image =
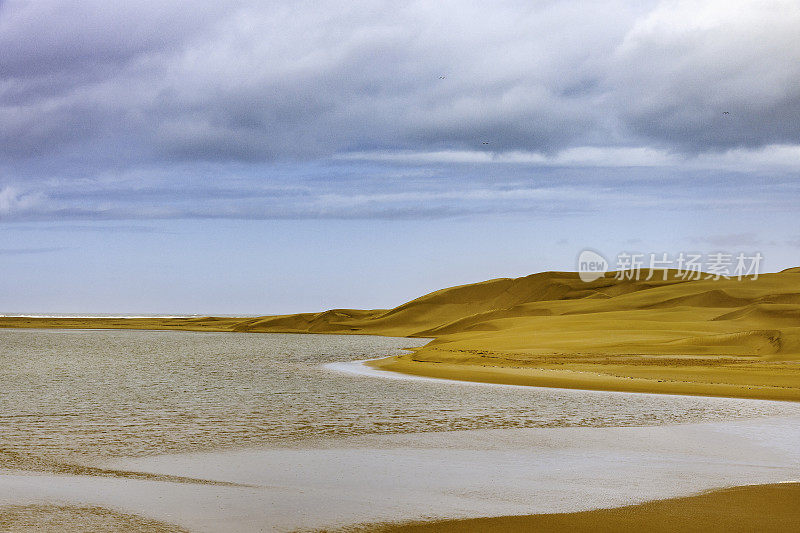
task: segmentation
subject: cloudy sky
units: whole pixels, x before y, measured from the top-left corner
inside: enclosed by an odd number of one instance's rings
[[[259,313],[291,312],[336,307],[387,307],[443,286],[548,270],[574,270],[577,254],[588,246],[613,259],[619,252],[762,252],[767,271],[800,265],[800,4],[796,1],[672,1],[330,2],[208,1],[0,0],[0,312]]]

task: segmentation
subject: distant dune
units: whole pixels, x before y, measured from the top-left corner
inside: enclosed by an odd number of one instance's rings
[[[374,366],[414,374],[470,380],[576,388],[800,400],[800,267],[761,276],[757,279],[683,280],[673,271],[654,271],[650,281],[646,270],[640,280],[616,280],[613,272],[587,284],[572,272],[547,272],[514,279],[504,278],[444,289],[421,297],[390,310],[360,310],[338,309],[317,313],[245,318],[103,318],[89,319],[0,317],[0,327],[37,327],[179,329],[207,331],[323,333],[431,337],[435,340],[412,353],[379,361]]]

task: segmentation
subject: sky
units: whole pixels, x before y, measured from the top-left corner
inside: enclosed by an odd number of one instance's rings
[[[550,270],[575,270],[579,252],[592,248],[613,262],[619,253],[761,253],[765,272],[800,265],[800,5],[799,1],[665,1],[331,2],[212,1],[0,0],[0,313],[100,313],[273,314],[339,308],[388,308],[441,287]]]

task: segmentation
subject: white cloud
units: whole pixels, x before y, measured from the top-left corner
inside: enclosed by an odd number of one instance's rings
[[[742,0],[736,2],[671,0],[661,2],[659,6],[634,24],[614,52],[604,82],[608,104],[616,110],[618,119],[635,133],[646,137],[660,144],[692,152],[712,151],[796,142],[800,134],[800,4],[795,0]]]
[[[778,169],[800,169],[800,145],[770,145],[754,149],[741,148],[724,151],[686,155],[645,146],[635,147],[617,147],[585,146],[565,149],[550,155],[540,152],[509,151],[505,152],[475,151],[394,151],[352,152],[335,155],[334,160],[358,160],[423,164],[445,164],[450,163],[473,164],[512,164],[559,167],[599,167],[608,168],[631,167],[661,167],[707,169],[761,170]]]
[[[5,217],[18,215],[35,207],[42,200],[43,196],[37,193],[31,194],[22,192],[15,187],[11,186],[5,186],[0,189],[0,217]]]

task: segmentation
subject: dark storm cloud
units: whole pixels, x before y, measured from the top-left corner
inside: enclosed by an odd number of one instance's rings
[[[281,217],[382,217],[542,208],[530,198],[513,200],[502,191],[543,172],[540,167],[643,167],[631,180],[660,179],[687,164],[684,160],[746,147],[782,163],[796,157],[800,133],[800,10],[796,2],[625,2],[612,0],[578,4],[558,1],[452,2],[209,2],[70,2],[7,0],[0,3],[0,214],[2,220],[62,218]],[[496,191],[496,196],[442,197],[440,188],[462,188],[466,191]],[[393,194],[403,187],[421,195],[416,208]],[[507,161],[529,162],[529,168],[495,171],[493,165]],[[377,205],[357,205],[340,200],[364,193]],[[722,162],[733,168],[752,155],[735,152]],[[405,174],[401,186],[385,176],[395,168]],[[373,167],[354,165],[347,157],[371,159]],[[409,176],[422,167],[435,174],[418,179]],[[596,172],[592,179],[613,180],[613,172]],[[359,182],[342,175],[341,169],[357,173]],[[585,175],[573,170],[561,177]]]
[[[95,2],[70,3],[6,1],[0,9],[2,151],[10,158],[47,155],[64,146],[90,143],[154,158],[252,161],[316,157],[356,149],[404,149],[443,148],[552,151],[575,145],[633,142],[628,132],[655,140],[662,146],[700,150],[796,141],[799,133],[797,6],[792,3],[730,7],[724,4],[666,3],[656,8],[611,1],[578,7],[566,2],[505,2],[491,6],[460,2],[396,4],[380,2],[329,3]],[[696,23],[698,11],[716,22],[706,25]]]
[[[425,146],[481,148],[488,138],[494,149],[554,149],[596,132],[601,121],[591,103],[601,70],[592,57],[610,50],[625,30],[618,22],[592,28],[594,18],[606,7],[576,11],[557,3],[509,3],[490,10],[466,3],[398,5],[378,2],[225,4],[225,11],[211,3],[178,3],[168,8],[156,3],[113,4],[105,2],[73,4],[46,2],[6,2],[0,24],[2,54],[2,150],[10,157],[50,154],[58,148],[87,141],[130,151],[132,141],[144,157],[261,160],[314,157],[344,150],[371,148],[418,148]],[[615,18],[631,20],[635,12],[615,9]]]
[[[693,152],[729,149],[735,147],[758,147],[768,144],[797,144],[800,139],[800,5],[795,1],[777,0],[768,2],[666,2],[636,22],[616,49],[606,79],[610,91],[608,96],[619,118],[633,132],[663,145]]]
[[[176,3],[172,7],[154,2],[127,3],[91,2],[72,3],[46,1],[39,2],[7,1],[0,5],[0,106],[0,150],[7,158],[52,157],[64,146],[77,146],[88,155],[98,149],[106,149],[129,136],[127,115],[140,113],[119,85],[125,84],[132,95],[141,84],[149,85],[160,73],[146,66],[154,59],[184,46],[221,13],[211,2],[192,13]]]

